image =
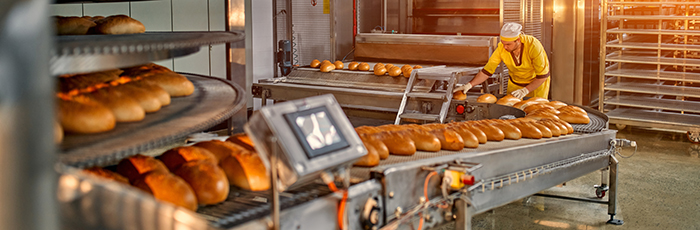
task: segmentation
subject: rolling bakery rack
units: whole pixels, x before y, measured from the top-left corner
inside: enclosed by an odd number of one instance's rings
[[[696,24],[700,17],[700,2],[692,1],[666,1],[602,0],[600,67],[600,86],[599,109],[607,113],[611,122],[623,127],[627,125],[686,131],[691,142],[700,142],[700,78],[700,41],[700,24]]]

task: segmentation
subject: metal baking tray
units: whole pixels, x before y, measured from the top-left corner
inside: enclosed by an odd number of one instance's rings
[[[56,75],[72,73],[81,73],[133,66],[146,63],[188,55],[199,51],[200,47],[205,45],[243,41],[245,37],[243,32],[233,31],[229,32],[148,32],[140,34],[116,35],[86,35],[56,36],[55,44],[50,61],[50,68],[51,74]]]
[[[229,118],[245,105],[243,88],[223,79],[212,77],[186,73],[181,73],[195,84],[195,91],[191,96],[172,98],[171,104],[154,113],[147,114],[144,120],[132,123],[118,123],[115,129],[107,132],[87,135],[75,134],[67,134],[60,146],[59,161],[65,164],[81,168],[95,166],[102,166],[113,165],[123,158],[156,148],[172,144],[184,140],[187,135],[207,129]]]

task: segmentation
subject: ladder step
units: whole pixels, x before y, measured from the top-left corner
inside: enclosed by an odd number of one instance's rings
[[[411,98],[415,98],[434,99],[438,99],[436,100],[444,99],[446,95],[445,93],[408,93],[407,96]]]
[[[405,119],[410,119],[428,121],[439,121],[439,115],[437,114],[430,114],[412,113],[405,113],[400,115],[400,118]]]
[[[418,79],[431,80],[437,80],[446,81],[450,79],[451,77],[451,75],[445,75],[441,74],[433,75],[429,75],[425,74],[427,75],[416,75],[417,80]]]

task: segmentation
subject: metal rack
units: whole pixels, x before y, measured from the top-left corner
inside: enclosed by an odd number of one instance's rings
[[[600,64],[600,73],[599,110],[607,113],[611,122],[623,127],[627,125],[687,131],[690,136],[700,131],[700,97],[700,73],[699,44],[696,40],[700,37],[700,24],[696,24],[698,17],[696,13],[700,10],[700,3],[679,1],[630,1],[606,0],[601,2],[602,6]]]

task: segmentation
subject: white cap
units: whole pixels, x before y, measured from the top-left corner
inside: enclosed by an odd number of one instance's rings
[[[518,23],[511,22],[505,23],[501,30],[500,34],[502,42],[503,41],[513,41],[517,39],[521,33],[522,27],[523,26]]]

